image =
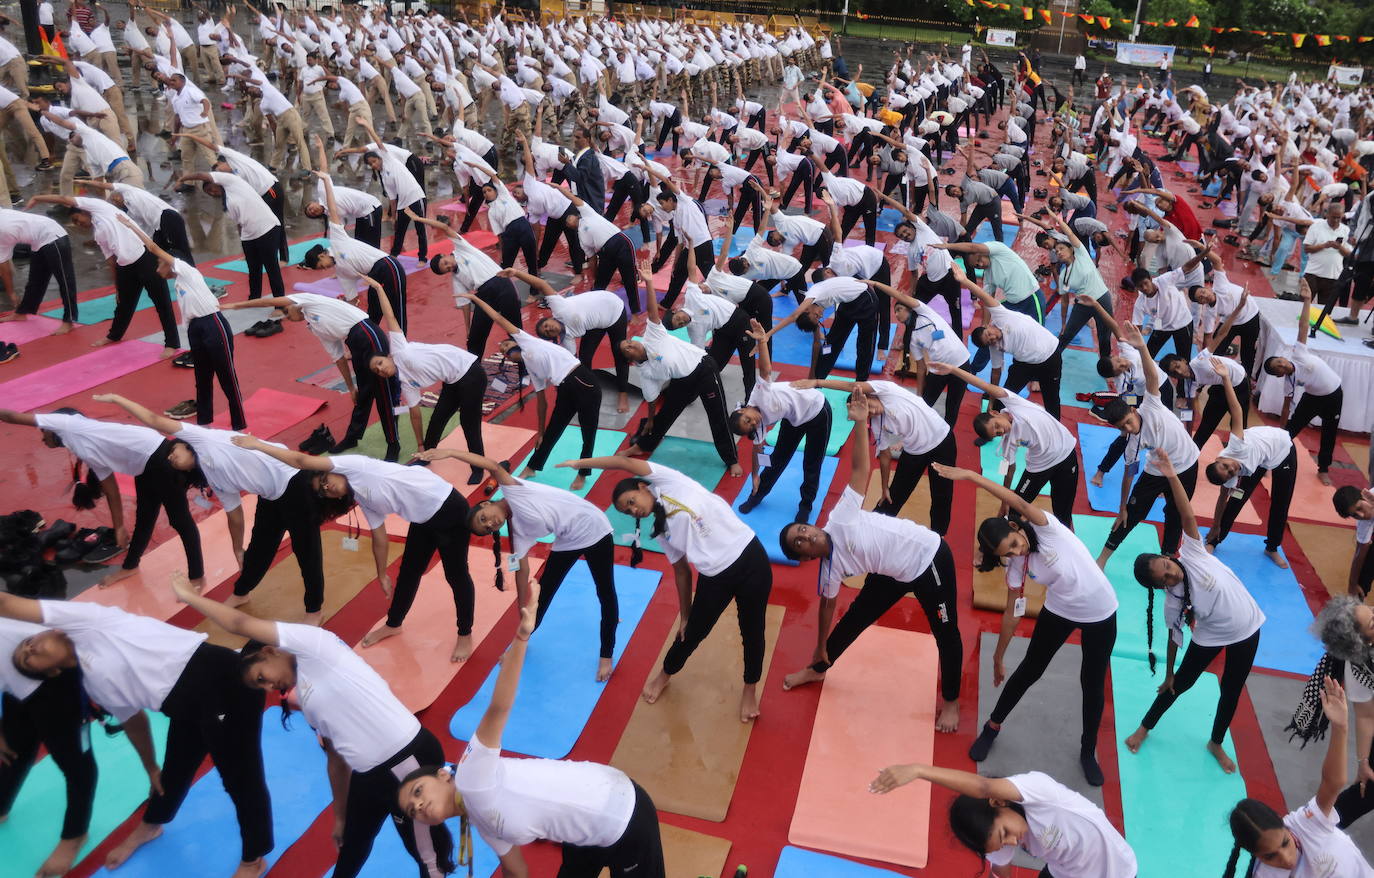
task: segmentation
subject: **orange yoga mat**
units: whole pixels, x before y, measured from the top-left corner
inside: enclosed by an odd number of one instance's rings
[[[654,705],[639,699],[610,763],[642,785],[660,810],[718,822],[725,820],[753,725],[740,723],[738,707],[743,671],[739,629],[735,608],[732,602],[707,637]],[[772,656],[784,614],[783,607],[769,605],[766,613],[764,672],[758,687],[762,714],[758,722],[768,722],[767,680]],[[649,673],[657,673],[677,627],[673,625]]]
[[[1225,443],[1214,433],[1203,447],[1199,460],[1199,471],[1192,502],[1193,508],[1203,527],[1212,520],[1218,496],[1221,489],[1210,482],[1202,470],[1222,453]],[[1247,502],[1235,521],[1239,524],[1259,526],[1262,522],[1252,502]]]
[[[533,430],[483,422],[482,428],[485,456],[497,461],[511,460],[513,465],[523,458],[525,446],[535,435]],[[468,465],[456,459],[444,459],[430,464],[430,471],[443,478],[472,503],[479,499],[473,495],[481,487],[466,484],[472,469]],[[466,450],[466,442],[455,417],[450,423],[451,431],[439,444],[439,449]],[[387,517],[385,524],[388,534],[392,536],[406,536],[410,524],[396,515]]]
[[[322,533],[323,568],[325,580],[325,593],[322,611],[326,622],[366,587],[375,582],[376,574],[370,536],[359,537],[357,551],[343,548],[344,531],[326,528]],[[303,586],[299,568],[294,556],[287,556],[273,566],[250,595],[250,600],[240,607],[243,611],[259,618],[289,622],[301,622],[304,618]],[[238,650],[247,639],[230,633],[206,620],[197,625],[196,630],[209,633],[210,643]],[[404,547],[399,542],[389,542],[388,563],[395,562]]]
[[[874,625],[864,632],[834,665],[824,681],[788,839],[791,844],[922,869],[927,865],[931,800],[929,783],[914,783],[881,797],[868,792],[868,784],[884,766],[896,763],[933,761],[937,663],[937,649],[933,636]]]
[[[448,661],[456,639],[456,620],[452,593],[436,555],[433,568],[421,578],[418,593],[399,634],[370,647],[355,646],[355,651],[384,677],[396,695],[410,711],[417,712],[429,706],[464,665]],[[505,592],[494,588],[495,572],[490,549],[470,548],[469,566],[476,589],[476,603],[472,635],[474,651],[480,645],[515,599],[515,587],[509,576]],[[368,630],[384,623],[383,616]]]
[[[1324,525],[1290,521],[1289,528],[1326,590],[1333,597],[1346,594],[1351,562],[1355,548],[1352,530]]]
[[[1323,485],[1319,479],[1315,457],[1300,442],[1298,448],[1298,474],[1289,514],[1290,521],[1294,518],[1323,523],[1353,530],[1353,522],[1342,518],[1336,513],[1332,501],[1335,487]]]
[[[183,607],[175,598],[170,585],[170,577],[177,572],[185,572],[187,568],[185,552],[180,538],[173,538],[144,553],[135,574],[106,588],[95,587],[84,590],[73,600],[94,602],[165,621],[178,613]],[[220,509],[198,524],[207,590],[213,588],[237,575],[239,568],[229,536],[227,513]],[[245,518],[245,533],[251,533],[257,497],[248,494],[242,501]],[[110,562],[109,568],[113,571],[123,563],[123,555]]]

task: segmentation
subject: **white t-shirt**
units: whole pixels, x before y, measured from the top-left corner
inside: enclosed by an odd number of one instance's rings
[[[917,357],[954,366],[963,366],[970,358],[967,347],[941,315],[925,303],[918,303],[908,343],[908,350]]]
[[[247,492],[269,500],[274,500],[284,495],[290,481],[299,471],[269,455],[234,445],[231,440],[236,432],[203,427],[183,422],[174,438],[185,441],[196,452],[199,463],[207,481],[226,510],[238,509],[241,504],[240,492]]]
[[[1213,358],[1219,360],[1230,378],[1233,387],[1239,387],[1247,377],[1244,367],[1233,359],[1213,355],[1210,351],[1203,350],[1188,363],[1193,373],[1192,385],[1199,387],[1217,387],[1212,393],[1225,393],[1221,386],[1223,377],[1210,365]]]
[[[999,350],[1011,354],[1015,360],[1031,364],[1043,363],[1052,356],[1058,347],[1058,338],[1033,318],[1004,306],[988,309],[991,324],[1001,330],[1003,337]]]
[[[1284,429],[1266,426],[1244,428],[1243,437],[1232,433],[1221,455],[1236,460],[1240,465],[1241,475],[1249,476],[1260,468],[1272,470],[1282,465],[1295,447],[1293,439]],[[1232,488],[1238,479],[1232,479],[1226,484]]]
[[[1046,587],[1045,608],[1056,614],[1073,622],[1087,624],[1103,621],[1116,612],[1118,602],[1111,584],[1091,553],[1075,535],[1052,515],[1044,513],[1047,519],[1046,525],[1027,524],[1035,533],[1038,545],[1029,555],[1007,558],[1006,581],[1010,589],[1021,590],[1027,575]]]
[[[302,309],[304,322],[311,333],[315,335],[324,347],[330,359],[336,361],[345,356],[346,350],[344,342],[354,326],[369,318],[366,312],[352,305],[334,298],[311,293],[293,293],[286,296]]]
[[[555,537],[553,551],[575,551],[588,548],[613,532],[610,522],[602,510],[576,494],[555,487],[517,479],[515,484],[502,486],[500,490],[512,509],[508,524],[511,535],[512,555],[518,558],[526,556],[530,548],[540,539],[551,534]]]
[[[262,237],[281,225],[273,211],[247,181],[237,175],[218,172],[209,172],[210,179],[223,188],[227,214],[238,225],[242,241],[250,241]]]
[[[333,470],[346,477],[370,528],[375,529],[382,526],[387,515],[394,514],[411,523],[422,524],[434,516],[453,491],[449,483],[426,468],[405,466],[355,454],[330,456]]]
[[[1297,840],[1301,851],[1297,865],[1293,870],[1282,870],[1257,862],[1253,878],[1374,878],[1374,870],[1351,838],[1337,826],[1339,819],[1333,806],[1331,815],[1322,813],[1314,796],[1302,807],[1286,815],[1283,819],[1284,824]]]
[[[454,782],[473,826],[498,856],[505,856],[512,848],[540,840],[580,846],[609,847],[625,833],[634,810],[635,794],[632,782],[623,772],[608,765],[592,762],[500,757],[500,750],[485,746],[474,735],[454,771]]]
[[[751,392],[747,404],[760,410],[762,421],[752,440],[760,444],[772,426],[783,419],[795,426],[806,424],[818,415],[826,404],[826,398],[821,391],[814,389],[798,389],[785,382],[775,383],[760,376]]]
[[[567,376],[581,365],[577,357],[564,347],[518,329],[511,337],[519,346],[522,361],[529,376],[534,390],[541,391],[550,386],[558,387]]]
[[[1188,573],[1189,593],[1195,617],[1192,638],[1201,647],[1224,647],[1244,641],[1260,628],[1266,617],[1248,591],[1233,571],[1213,555],[1208,553],[1202,541],[1185,534],[1181,540],[1179,561]],[[1183,585],[1179,583],[1166,591],[1165,615],[1166,621],[1177,642],[1181,642]]]
[[[1326,362],[1311,353],[1307,346],[1294,344],[1287,347],[1283,354],[1294,366],[1295,372],[1287,378],[1287,394],[1294,394],[1297,387],[1301,387],[1305,393],[1321,396],[1332,393],[1341,386],[1340,377]]]
[[[642,394],[646,400],[651,402],[657,399],[663,388],[672,380],[690,375],[707,355],[703,349],[673,336],[661,323],[648,322],[640,339],[648,359],[638,364]]]
[[[610,328],[626,314],[626,305],[615,293],[605,290],[589,290],[580,294],[564,296],[551,296],[546,299],[553,317],[560,321],[565,329],[563,343],[571,352],[573,340],[580,338],[590,330]]]
[[[90,698],[122,723],[141,710],[158,710],[176,684],[193,654],[207,638],[206,634],[183,629],[148,617],[89,602],[41,600],[39,604],[44,625],[64,631],[72,640],[83,675],[83,687]]]
[[[1002,454],[1014,467],[1017,448],[1023,447],[1027,449],[1026,468],[1027,472],[1043,472],[1058,464],[1074,452],[1077,445],[1075,438],[1060,421],[1048,415],[1044,408],[1015,394],[1008,393],[1002,400],[1012,417],[1012,426],[1002,438]]]
[[[65,236],[66,232],[60,224],[45,216],[31,214],[21,211],[6,208],[0,210],[0,262],[8,262],[12,259],[15,246],[21,243],[28,245],[31,249],[36,250]]]
[[[950,430],[948,423],[920,397],[906,388],[889,381],[870,380],[869,384],[885,411],[869,420],[877,450],[900,448],[903,452],[918,455],[931,451],[948,437]]]
[[[1109,822],[1104,812],[1080,794],[1064,786],[1042,772],[1031,772],[1006,778],[1021,794],[1021,801],[1030,831],[1023,837],[1021,848],[1036,858],[1043,860],[1057,878],[1136,878],[1138,868],[1135,855],[1123,837]],[[1009,845],[987,855],[987,861],[996,866],[1008,866],[1012,861],[1016,848]]]
[[[411,342],[400,332],[390,332],[388,336],[391,356],[395,364],[405,406],[412,407],[419,404],[424,389],[436,383],[451,384],[461,379],[477,360],[476,356],[465,350],[452,345]]]
[[[1158,394],[1151,394],[1147,391],[1141,395],[1140,403],[1136,410],[1141,420],[1140,432],[1127,443],[1127,463],[1134,463],[1143,457],[1145,472],[1152,475],[1162,475],[1154,465],[1151,451],[1161,447],[1166,453],[1174,469],[1181,473],[1197,463],[1200,453],[1187,430],[1175,414],[1163,404]]]
[[[276,622],[277,638],[280,647],[296,656],[296,695],[306,720],[320,736],[329,740],[334,749],[354,772],[366,772],[389,760],[410,743],[420,731],[420,723],[393,694],[385,680],[366,662],[333,633],[315,626]]]
[[[84,463],[101,481],[115,472],[134,477],[142,474],[150,457],[163,442],[163,437],[155,431],[144,426],[101,421],[74,414],[42,413],[35,416],[37,427],[55,433],[62,441],[63,446]]]
[[[818,575],[818,590],[823,597],[832,598],[838,594],[842,580],[851,576],[870,573],[888,576],[902,583],[914,582],[930,566],[942,540],[938,534],[910,520],[863,511],[863,497],[847,485],[829,516],[825,529],[831,540],[832,550],[830,557],[821,559]]]
[[[1333,245],[1314,252],[1309,251],[1305,273],[1318,277],[1334,280],[1340,276],[1344,262],[1344,255],[1339,247]],[[1309,226],[1302,240],[1305,247],[1342,240],[1348,241],[1350,236],[1348,228],[1343,222],[1333,229],[1325,219],[1320,219]]]
[[[674,563],[684,558],[696,567],[700,574],[709,576],[721,573],[737,560],[756,535],[750,528],[739,519],[726,501],[676,470],[650,462],[650,474],[644,478],[649,484],[651,493],[665,508],[667,533],[658,538],[669,560]]]
[[[0,692],[7,693],[21,701],[31,695],[43,682],[19,673],[12,660],[15,651],[23,640],[47,630],[43,626],[32,623],[0,617]]]

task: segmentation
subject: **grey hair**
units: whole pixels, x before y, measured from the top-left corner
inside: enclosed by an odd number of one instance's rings
[[[1333,598],[1323,607],[1310,629],[1322,642],[1327,651],[1332,657],[1346,662],[1367,663],[1374,657],[1374,651],[1365,639],[1356,622],[1353,610],[1362,603],[1352,596],[1345,595]]]

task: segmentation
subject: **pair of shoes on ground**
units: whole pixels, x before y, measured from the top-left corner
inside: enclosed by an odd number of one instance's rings
[[[263,338],[283,332],[282,320],[278,319],[277,320],[267,319],[254,324],[244,331],[246,335]]]

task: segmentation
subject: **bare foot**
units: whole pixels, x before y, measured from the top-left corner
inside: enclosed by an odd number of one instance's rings
[[[86,835],[76,838],[62,840],[38,870],[36,878],[45,878],[65,875],[70,871],[77,855],[85,843]]]
[[[267,868],[267,863],[265,859],[261,857],[253,861],[247,862],[241,862],[231,877],[232,878],[257,878],[265,873]]]
[[[170,347],[164,347],[159,359],[168,359],[173,358],[177,355],[178,351],[176,348]]]
[[[106,588],[120,581],[131,577],[136,571],[136,569],[130,569],[120,568],[104,576],[98,584],[98,588]]]
[[[1099,471],[1093,475],[1090,481],[1093,486],[1098,487],[1102,487],[1104,483],[1104,474]]]
[[[527,466],[519,473],[518,478],[523,479],[530,479],[537,473],[531,466]]]
[[[51,334],[55,336],[67,334],[74,330],[74,324],[69,322],[64,322]]]
[[[955,701],[942,701],[941,707],[936,719],[936,731],[943,733],[952,733],[957,732],[959,725],[959,703]]]
[[[740,722],[748,723],[756,719],[760,714],[756,688],[756,684],[746,684],[743,688],[740,704]]]
[[[726,472],[732,477],[741,477],[743,473],[742,467],[737,463],[731,465]]]
[[[1318,477],[1321,483],[1326,486],[1330,486],[1333,484],[1328,472],[1322,471],[1318,471]]]
[[[471,635],[458,635],[455,645],[450,657],[450,661],[454,663],[464,661],[472,654],[473,648],[473,641]]]
[[[1278,551],[1266,551],[1265,554],[1275,565],[1281,569],[1289,569],[1289,564]]]
[[[1233,760],[1229,757],[1221,746],[1213,742],[1209,741],[1207,745],[1207,749],[1217,760],[1224,773],[1228,774],[1232,774],[1236,772],[1236,766]]]
[[[29,318],[27,314],[16,313],[0,315],[0,323],[9,322],[20,322],[25,321]]]
[[[646,703],[652,704],[656,702],[668,685],[671,679],[669,675],[661,670],[646,683],[642,691],[642,696]]]
[[[1139,752],[1141,746],[1148,735],[1148,730],[1142,726],[1137,728],[1135,732],[1126,739],[1125,744],[1128,750],[1134,754]]]
[[[800,687],[808,684],[820,682],[825,679],[825,674],[814,670],[809,666],[799,671],[788,675],[784,679],[784,683],[783,687],[785,691]]]
[[[617,400],[617,413],[625,413],[629,411],[629,404],[628,395],[624,393],[619,393]]]
[[[90,347],[100,347],[115,343],[115,340],[110,339],[107,337],[103,337],[91,343]]]
[[[395,636],[401,633],[401,628],[387,625],[383,625],[365,635],[360,644],[364,647],[369,647],[390,637]]]
[[[596,677],[596,682],[606,682],[611,675],[613,668],[613,663],[611,658],[600,658]]]
[[[105,868],[113,870],[122,865],[138,848],[160,836],[164,830],[161,825],[140,822],[130,835],[106,855]]]
[[[631,445],[625,450],[624,455],[630,457],[636,457],[647,456],[647,453],[641,449],[636,445]]]
[[[580,473],[574,478],[569,489],[575,492],[580,490],[585,487],[586,477]]]
[[[302,620],[302,624],[318,627],[322,626],[323,622],[323,612],[322,611],[307,612]]]
[[[239,595],[231,592],[222,602],[227,606],[236,608],[245,604],[251,600],[251,594]]]

